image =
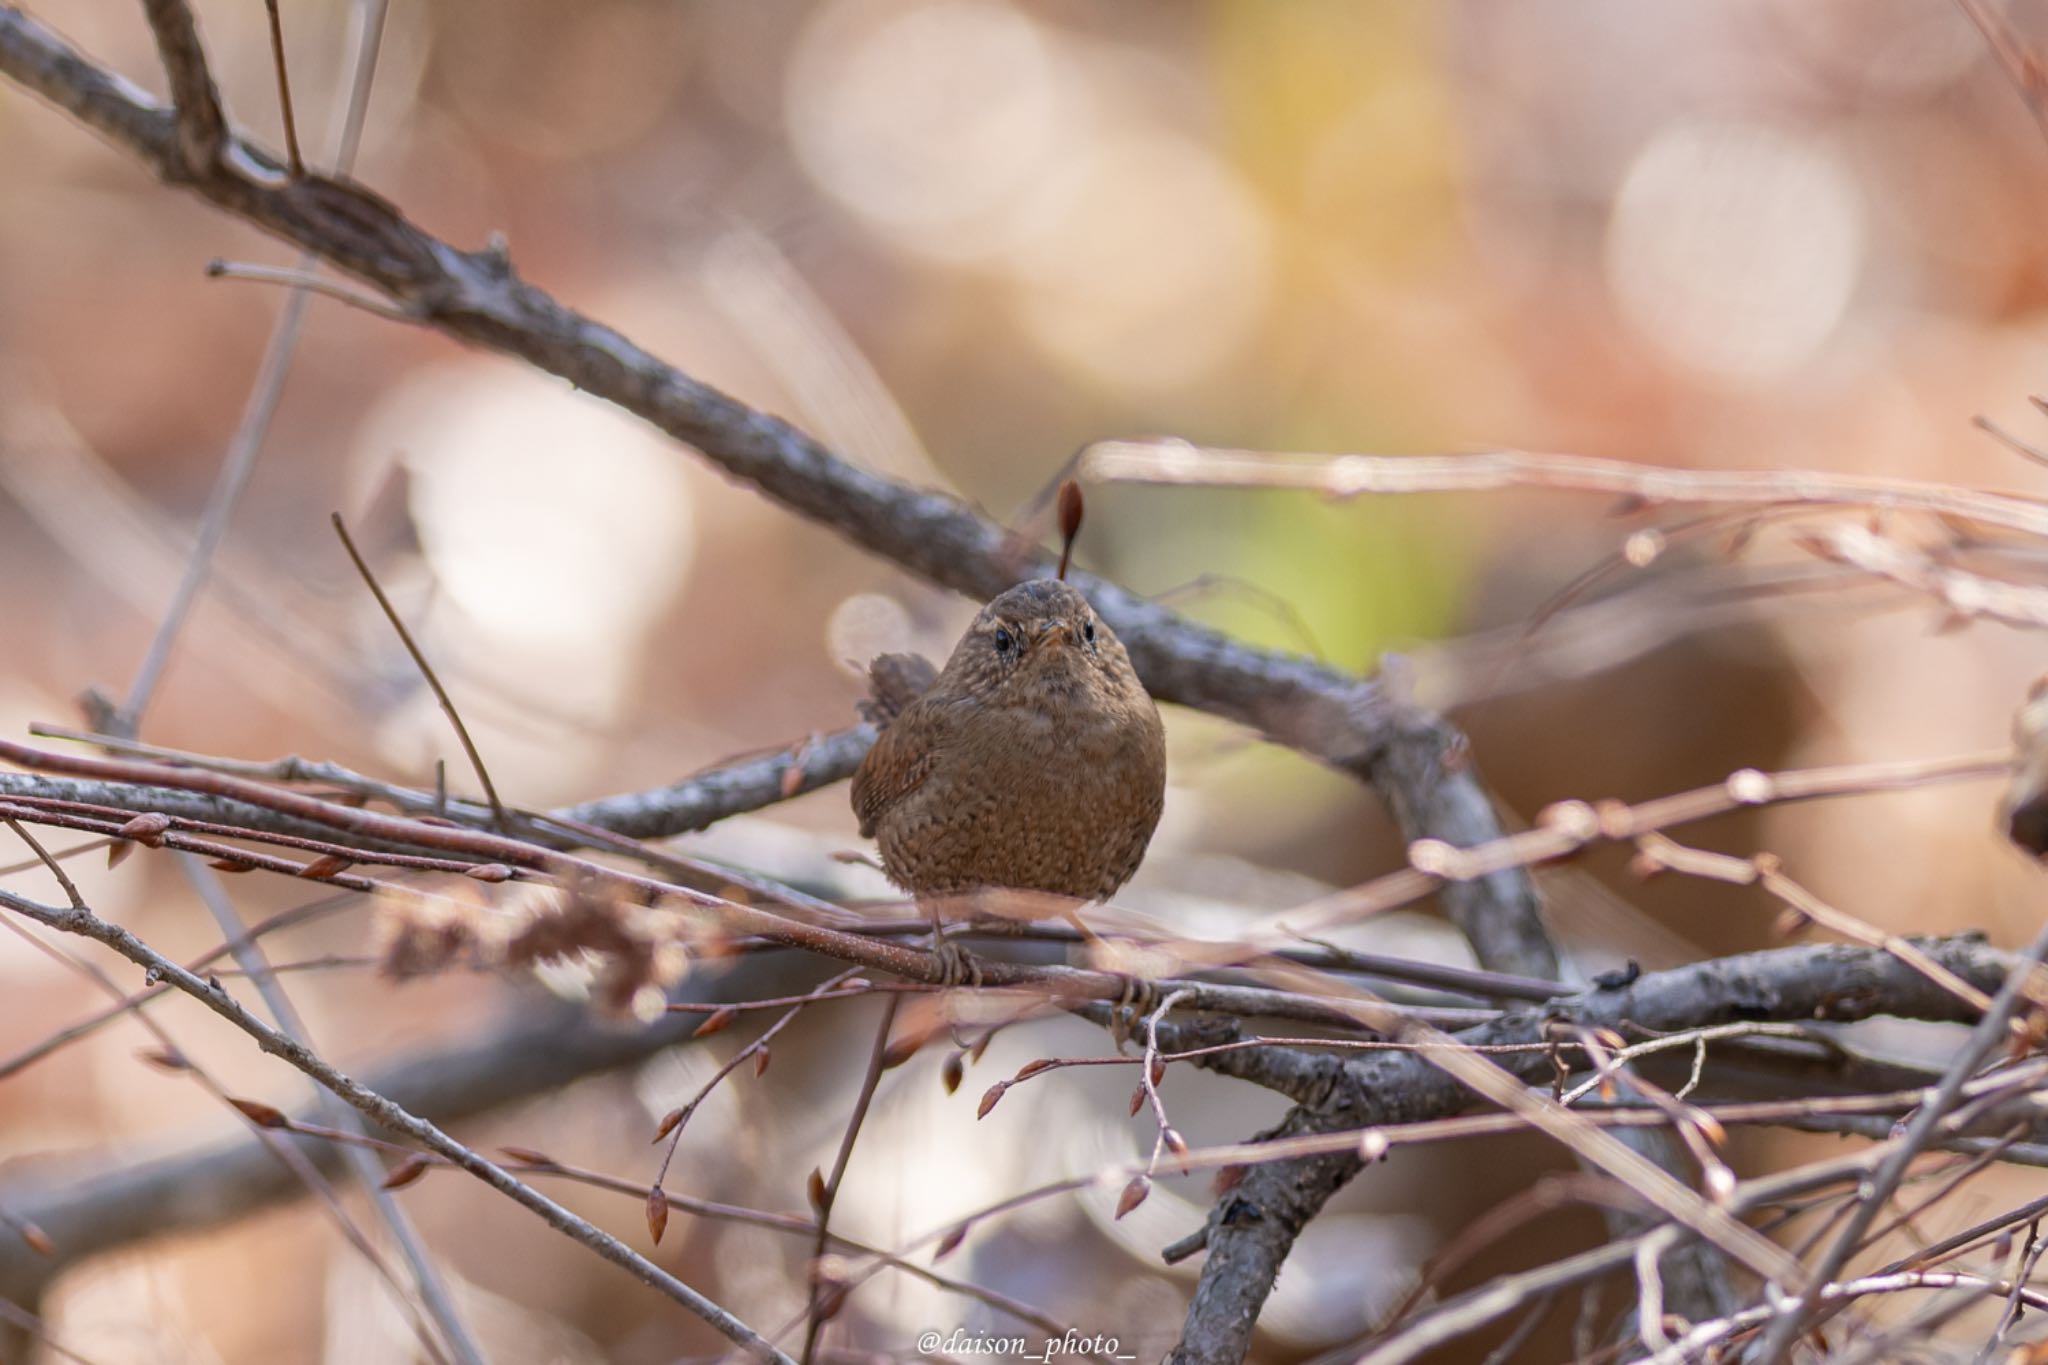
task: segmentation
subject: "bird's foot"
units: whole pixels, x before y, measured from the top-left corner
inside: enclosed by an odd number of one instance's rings
[[[1157,984],[1148,978],[1117,972],[1122,984],[1120,993],[1111,1008],[1110,1030],[1112,1039],[1120,1051],[1131,1041],[1146,1017],[1157,1009],[1162,999]]]
[[[1123,988],[1117,1002],[1118,1008],[1127,1010],[1140,1017],[1150,1014],[1158,1008],[1163,998],[1156,982],[1146,977],[1122,974]]]
[[[962,988],[977,989],[984,985],[981,966],[968,950],[945,936],[943,932],[935,928],[928,948],[938,963],[940,975],[936,984],[943,990]]]

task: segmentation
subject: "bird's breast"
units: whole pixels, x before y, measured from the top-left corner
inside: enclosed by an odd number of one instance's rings
[[[919,892],[955,891],[975,886],[1010,886],[1090,899],[1111,895],[1134,871],[1160,815],[1164,787],[1163,753],[1156,710],[1126,713],[1091,701],[1043,706],[1021,699],[1015,704],[982,706],[974,715],[962,715],[924,783],[879,822],[878,839],[884,862],[900,885]]]

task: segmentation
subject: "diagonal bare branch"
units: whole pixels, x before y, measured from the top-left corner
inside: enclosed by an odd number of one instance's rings
[[[577,313],[519,279],[502,251],[463,252],[424,233],[376,195],[340,179],[288,177],[274,157],[237,139],[206,176],[179,176],[172,114],[92,64],[12,7],[0,7],[0,69],[210,202],[308,250],[387,294],[404,311],[446,334],[519,357],[633,412],[789,508],[936,582],[982,599],[1047,566],[1047,557],[948,496],[907,487],[856,468],[788,424],[761,413],[667,365],[617,332]],[[1499,837],[1499,822],[1460,737],[1439,717],[1397,702],[1375,684],[1305,659],[1248,648],[1100,579],[1076,579],[1115,628],[1154,695],[1214,712],[1375,783],[1410,839],[1431,838],[1458,848]],[[1555,978],[1558,960],[1542,924],[1538,896],[1525,869],[1513,865],[1444,886],[1441,899],[1488,969]]]
[[[1100,442],[1088,449],[1079,462],[1084,474],[1105,480],[1194,486],[1299,489],[1337,497],[1539,489],[1613,495],[1651,505],[1667,503],[1901,510],[1936,514],[2038,536],[2048,535],[2048,506],[2037,500],[1940,483],[1799,469],[1690,470],[1570,454],[1493,449],[1465,454],[1372,455],[1275,452],[1199,446],[1176,440]]]
[[[680,1304],[745,1351],[780,1365],[794,1364],[732,1314],[606,1232],[539,1193],[427,1121],[411,1113],[337,1069],[309,1049],[260,1021],[216,983],[204,980],[160,954],[120,926],[105,921],[87,908],[49,906],[0,890],[0,906],[54,930],[92,939],[196,1000],[247,1034],[262,1050],[279,1057],[380,1126],[406,1136],[484,1182],[574,1240],[625,1269]]]
[[[1051,558],[949,496],[904,485],[853,466],[796,429],[676,370],[614,330],[576,312],[520,279],[499,251],[464,252],[419,230],[388,203],[351,182],[314,176],[292,182],[273,156],[237,138],[213,173],[189,182],[176,177],[176,129],[172,112],[94,64],[16,8],[0,5],[0,70],[224,210],[304,248],[377,288],[437,331],[521,358],[643,418],[782,505],[939,584],[985,600],[1027,574],[1048,570]],[[1372,779],[1392,799],[1409,833],[1464,845],[1497,832],[1497,821],[1470,765],[1442,762],[1461,742],[1440,718],[1396,707],[1376,684],[1303,658],[1247,647],[1103,580],[1076,573],[1075,579],[1115,628],[1153,694],[1246,724],[1275,740]],[[1520,930],[1536,906],[1525,877],[1511,873],[1446,896],[1492,968],[1550,976],[1555,963],[1539,936]],[[1420,771],[1434,775],[1420,790],[1412,779]]]

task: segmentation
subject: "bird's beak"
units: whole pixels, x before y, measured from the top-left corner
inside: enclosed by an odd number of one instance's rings
[[[1070,648],[1075,642],[1075,636],[1070,626],[1064,623],[1056,622],[1045,627],[1038,637],[1035,648]]]

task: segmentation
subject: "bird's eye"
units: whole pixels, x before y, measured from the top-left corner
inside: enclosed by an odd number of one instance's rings
[[[1014,640],[1010,632],[1003,628],[998,628],[993,634],[993,642],[998,653],[1005,654],[1009,653],[1014,646]]]
[[[1094,622],[1091,620],[1084,624],[1083,634],[1085,641],[1090,644],[1094,644],[1096,637],[1096,628]]]

